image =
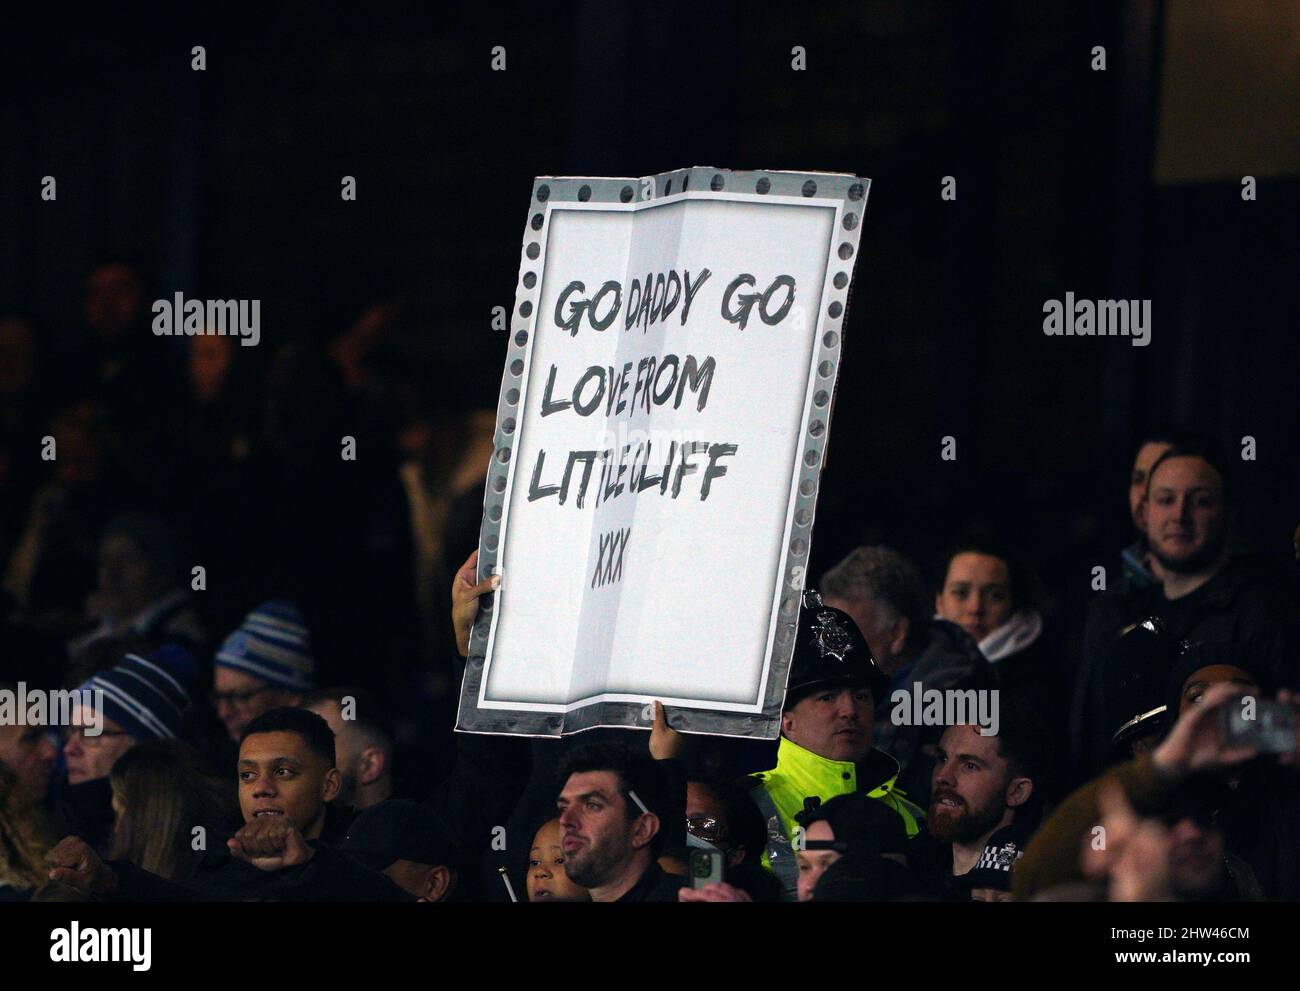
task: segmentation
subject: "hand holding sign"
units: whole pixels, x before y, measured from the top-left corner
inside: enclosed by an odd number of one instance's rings
[[[468,657],[470,632],[478,612],[479,597],[500,587],[500,575],[492,575],[481,582],[476,582],[478,554],[477,548],[471,553],[454,578],[452,589],[452,618],[459,656]]]
[[[661,701],[655,701],[654,706],[654,717],[649,744],[649,749],[652,757],[657,760],[671,759],[679,757],[685,746],[686,740],[684,736],[671,728],[667,722],[665,709]]]

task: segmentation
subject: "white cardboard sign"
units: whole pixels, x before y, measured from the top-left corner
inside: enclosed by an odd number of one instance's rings
[[[503,585],[474,628],[456,728],[470,731],[555,736],[599,726],[647,726],[655,699],[671,707],[673,725],[686,731],[772,738],[776,737],[811,530],[867,180],[848,175],[732,172],[699,168],[639,179],[539,178],[525,237],[480,544],[480,575],[500,571]]]

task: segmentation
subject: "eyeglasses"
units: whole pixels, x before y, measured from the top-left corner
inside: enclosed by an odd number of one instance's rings
[[[698,838],[717,845],[721,845],[727,841],[729,834],[725,825],[712,817],[705,816],[687,817],[686,822],[687,832]]]
[[[208,697],[214,707],[218,706],[223,703],[236,707],[246,706],[254,698],[258,695],[269,690],[271,686],[263,686],[253,690],[242,692],[225,692],[221,693],[215,692],[210,693]]]
[[[111,738],[131,735],[124,731],[116,731],[104,729],[97,733],[87,733],[88,727],[69,727],[62,730],[60,736],[64,746],[76,739],[84,747],[93,749],[103,744],[106,739]]]

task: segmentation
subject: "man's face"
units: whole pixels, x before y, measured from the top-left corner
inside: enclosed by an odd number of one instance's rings
[[[865,687],[833,687],[810,694],[782,713],[782,733],[794,743],[826,759],[855,762],[864,758],[871,748],[874,725],[873,700],[871,690]]]
[[[562,845],[561,827],[558,819],[553,819],[544,824],[535,835],[531,849],[526,886],[528,902],[577,902],[591,900],[588,891],[574,882],[568,875],[566,867],[567,860]]]
[[[1172,445],[1162,442],[1146,442],[1139,450],[1132,466],[1128,496],[1131,518],[1137,532],[1146,535],[1146,516],[1143,503],[1146,497],[1148,480],[1151,467]]]
[[[627,802],[619,789],[619,775],[609,771],[593,771],[571,774],[557,801],[558,819],[562,834],[561,844],[568,876],[576,883],[587,888],[600,887],[616,881],[621,877],[635,853],[634,837],[638,816],[629,816]]]
[[[142,610],[167,591],[167,582],[133,540],[123,535],[112,535],[104,537],[100,547],[98,572],[99,588],[106,602],[119,618],[126,618]]]
[[[1157,467],[1151,477],[1146,507],[1147,539],[1152,553],[1164,568],[1177,574],[1195,574],[1217,565],[1226,546],[1228,515],[1223,495],[1223,480],[1218,471],[1200,457],[1179,456],[1166,459]]]
[[[1226,882],[1224,838],[1220,830],[1212,823],[1198,822],[1193,816],[1186,816],[1173,823],[1169,832],[1170,846],[1168,855],[1171,887],[1182,898],[1192,900],[1207,898],[1219,892]]]
[[[109,264],[96,269],[87,279],[84,306],[85,317],[89,326],[101,337],[108,340],[116,340],[127,334],[136,322],[144,306],[142,278],[130,267],[123,264]]]
[[[357,772],[361,750],[365,748],[353,720],[343,720],[339,703],[332,700],[326,700],[305,707],[324,718],[335,736],[336,762],[341,778],[340,804],[354,805],[358,783]]]
[[[804,850],[795,852],[798,869],[797,892],[799,901],[810,901],[818,881],[827,868],[840,858],[841,854],[833,850]],[[826,820],[817,820],[805,829],[805,839],[809,841],[831,841],[835,839],[832,828]]]
[[[9,768],[16,776],[22,789],[33,801],[40,802],[45,798],[49,781],[58,752],[46,727],[36,726],[0,725],[0,763]]]
[[[287,731],[251,734],[241,745],[237,768],[240,809],[246,823],[267,815],[285,816],[307,840],[317,838],[324,820],[326,804],[337,797],[339,789],[339,774],[326,760],[312,751],[299,733]]]
[[[1012,892],[1007,889],[987,888],[974,888],[971,892],[971,900],[981,902],[1008,902],[1012,901]]]
[[[973,725],[960,725],[947,728],[942,736],[932,777],[932,794],[928,823],[931,834],[944,843],[970,843],[986,835],[1001,823],[1007,810],[1008,786],[1011,782],[1010,769],[1005,759],[998,755],[996,737],[980,735]]]
[[[94,728],[81,722],[93,723],[88,714],[81,714],[81,705],[73,705],[73,725],[67,728],[63,750],[68,773],[69,784],[75,785],[107,777],[117,759],[136,745],[136,739],[124,731],[120,725],[106,716],[102,716],[102,731],[97,735],[87,735],[82,731]]]
[[[272,708],[296,705],[300,696],[276,687],[253,675],[217,664],[214,668],[214,685],[213,700],[218,716],[225,726],[230,739],[238,741],[247,723]]]
[[[944,619],[959,625],[978,642],[1011,619],[1013,608],[1008,565],[1002,558],[974,552],[964,552],[954,555],[950,561],[942,589],[936,597],[936,612]]]
[[[898,666],[895,662],[898,655],[894,643],[898,635],[900,622],[890,609],[867,596],[851,600],[826,595],[824,602],[828,606],[842,610],[852,618],[863,635],[873,659],[887,672],[891,673]]]

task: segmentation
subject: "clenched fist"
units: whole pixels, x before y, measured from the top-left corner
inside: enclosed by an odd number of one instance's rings
[[[292,823],[282,817],[255,818],[239,830],[227,843],[232,855],[264,871],[274,871],[299,865],[310,861],[315,853]]]
[[[101,894],[109,892],[116,886],[117,878],[115,872],[102,861],[91,846],[79,837],[69,836],[58,843],[45,857],[49,868],[49,880],[69,885],[84,894]]]

